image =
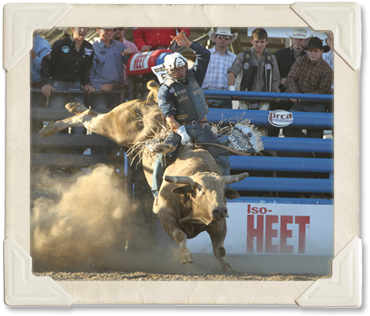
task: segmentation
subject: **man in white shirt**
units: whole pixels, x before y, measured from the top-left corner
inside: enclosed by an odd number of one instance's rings
[[[215,44],[214,48],[208,49],[211,53],[210,61],[207,70],[202,86],[203,89],[216,90],[229,90],[227,80],[227,69],[231,67],[236,57],[236,55],[228,50],[228,46],[238,38],[238,33],[231,34],[231,28],[225,27],[219,27],[216,32],[212,30],[209,33],[209,37]],[[223,100],[209,100],[209,107],[214,108],[227,108],[231,109],[232,105],[231,101]]]

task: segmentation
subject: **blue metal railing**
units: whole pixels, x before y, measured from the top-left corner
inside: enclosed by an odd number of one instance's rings
[[[277,171],[294,171],[313,172],[332,173],[334,172],[334,168],[332,159],[328,159],[318,158],[314,159],[310,158],[296,158],[274,157],[269,157],[251,156],[247,157],[239,156],[232,156],[229,157],[231,168],[234,170],[241,170],[245,171],[252,170]]]
[[[264,92],[240,91],[215,90],[214,90],[203,90],[207,98],[218,98],[222,99],[243,100],[255,100],[257,99],[262,101],[267,100],[272,100],[276,98],[287,99],[297,99],[313,101],[319,101],[330,102],[334,100],[333,95],[313,94],[289,93]]]
[[[334,168],[333,159],[268,157],[251,156],[247,157],[239,156],[230,156],[230,162],[232,170],[245,171],[252,171],[256,170],[263,171],[329,173],[329,179],[284,178],[270,177],[249,177],[242,181],[232,184],[231,188],[241,191],[255,192],[259,191],[268,192],[318,193],[331,194],[334,190],[334,183],[333,176]],[[334,153],[334,141],[329,139],[263,137],[264,149],[270,151]],[[287,99],[299,99],[307,101],[328,103],[333,101],[333,95],[305,94],[275,93],[228,91],[204,90],[207,99],[249,100],[270,101],[276,98]],[[248,119],[258,127],[272,127],[268,120],[270,111],[250,110],[212,109],[207,114],[208,120],[215,123],[222,121],[226,122],[237,122],[244,119]],[[302,128],[334,129],[334,113],[291,112],[293,116],[293,122],[289,125]],[[333,199],[316,199],[312,200],[306,199],[305,203],[316,203],[333,204]],[[270,198],[269,203],[292,203],[292,198]],[[266,198],[241,197],[249,201],[264,202]]]
[[[299,99],[305,101],[310,101],[333,102],[333,95],[313,94],[289,93],[277,93],[236,91],[214,90],[203,90],[207,99],[215,98],[216,99],[249,100],[270,101],[276,98],[287,99]],[[216,109],[211,109],[207,116],[208,120],[212,122],[229,121],[235,122],[241,119],[250,119],[252,124],[263,126],[271,126],[268,121],[269,111],[253,110]],[[303,128],[312,127],[332,129],[334,124],[334,117],[333,113],[294,112],[290,112],[293,113],[293,122],[291,125]]]
[[[235,122],[239,121],[242,119],[247,119],[251,120],[251,123],[260,126],[271,126],[268,121],[269,111],[257,110],[244,110],[222,109],[214,109],[212,108],[207,115],[207,119],[212,122],[228,121]],[[333,113],[299,112],[290,112],[293,113],[293,121],[291,126],[295,126],[303,128],[310,127],[324,128],[328,129],[332,129],[334,124],[334,117]]]
[[[333,173],[333,159],[268,157],[248,156],[250,157],[232,156],[230,162],[233,170],[252,170],[294,172],[312,172]],[[319,193],[333,193],[333,178],[326,179],[277,178],[259,177],[251,176],[240,182],[232,184],[231,187],[240,191],[304,192]],[[286,138],[272,137],[263,137],[264,149],[270,151],[334,153],[334,143],[332,139]],[[222,99],[226,98],[236,100],[272,100],[276,98],[298,98],[304,100],[330,102],[334,99],[332,95],[272,93],[229,91],[203,90],[208,98],[213,97]],[[253,110],[212,109],[206,114],[209,121],[216,123],[223,121],[237,122],[244,119],[249,119],[251,123],[262,127],[271,126],[268,120],[269,111]],[[292,125],[300,128],[315,127],[323,129],[332,129],[334,124],[334,117],[332,113],[319,113],[294,112]],[[73,115],[60,108],[60,115],[65,116]],[[47,114],[41,114],[50,110],[46,108],[38,114],[43,117]],[[290,200],[282,197],[278,203]],[[272,200],[275,204],[277,198]],[[320,199],[314,199],[320,203]]]
[[[265,150],[276,151],[302,152],[311,152],[330,153],[334,152],[334,139],[325,139],[303,138],[291,138],[269,137],[262,137],[262,141],[264,145]]]
[[[235,183],[231,184],[231,188],[241,191],[264,191],[287,192],[297,192],[320,193],[333,193],[334,183],[333,179],[316,179],[294,178],[279,178],[257,177],[248,177],[242,181]]]

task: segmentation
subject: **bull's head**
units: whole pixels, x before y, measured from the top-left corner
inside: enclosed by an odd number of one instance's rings
[[[238,192],[232,189],[225,188],[225,185],[240,181],[244,179],[248,176],[248,173],[243,173],[238,175],[226,176],[220,176],[219,174],[212,172],[200,172],[192,176],[165,176],[165,180],[171,183],[181,184],[172,189],[172,193],[181,195],[188,194],[192,202],[193,214],[182,220],[190,224],[193,221],[201,221],[208,225],[213,221],[218,221],[223,219],[228,216],[226,205],[226,199],[234,199],[239,198]]]

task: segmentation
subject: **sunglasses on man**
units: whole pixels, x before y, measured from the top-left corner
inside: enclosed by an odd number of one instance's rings
[[[124,28],[114,28],[113,31],[120,31],[124,30]]]
[[[216,35],[217,37],[218,38],[222,40],[223,39],[227,40],[231,39],[231,36],[220,35]]]

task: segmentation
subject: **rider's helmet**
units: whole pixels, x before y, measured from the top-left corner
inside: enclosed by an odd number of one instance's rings
[[[164,66],[168,73],[170,77],[176,81],[181,82],[187,81],[186,80],[186,72],[188,68],[188,64],[186,58],[179,53],[175,53],[166,55],[164,59]]]

